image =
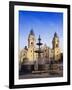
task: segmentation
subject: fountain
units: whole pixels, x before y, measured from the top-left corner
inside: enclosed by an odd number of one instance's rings
[[[38,70],[38,65],[40,64],[41,58],[41,53],[43,53],[43,51],[41,49],[41,45],[42,45],[40,36],[39,34],[38,43],[35,44],[38,45],[38,50],[37,50],[34,52],[38,54],[38,60],[35,61],[34,65],[34,69],[35,71]]]

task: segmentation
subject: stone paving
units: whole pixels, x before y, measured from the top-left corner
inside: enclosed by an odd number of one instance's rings
[[[19,75],[19,79],[23,79],[36,78],[44,78],[57,77],[62,77],[63,75],[63,64],[59,64],[55,65],[60,67],[56,68],[54,64],[54,69],[51,70],[51,69],[39,71],[40,70],[36,71],[33,71],[29,73],[24,73]]]

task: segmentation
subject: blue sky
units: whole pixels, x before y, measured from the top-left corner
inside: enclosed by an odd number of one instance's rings
[[[28,40],[28,36],[31,29],[33,29],[33,30],[35,34],[36,39],[38,39],[39,34],[40,35],[42,40],[42,43],[45,44],[46,44],[50,47],[52,47],[52,40],[55,32],[57,32],[58,35],[60,40],[60,47],[62,51],[63,47],[63,13],[57,13],[59,12],[55,13],[57,12],[46,12],[32,11],[19,11],[19,43],[20,49],[25,48],[23,47],[28,45],[28,41],[26,40]]]

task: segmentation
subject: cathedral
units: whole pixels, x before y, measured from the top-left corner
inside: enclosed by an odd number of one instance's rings
[[[38,53],[34,52],[37,50],[38,50],[38,48],[36,44],[37,44],[35,35],[33,30],[31,30],[28,36],[28,46],[26,46],[20,51],[19,55],[19,59],[21,63],[28,64],[32,64],[36,61],[38,60]],[[45,43],[45,46],[44,43],[41,47],[42,54],[41,52],[40,57],[40,61],[41,59],[40,63],[46,63],[50,61],[50,60],[54,60],[57,61],[61,59],[61,51],[59,45],[59,38],[56,32],[55,32],[53,37],[52,44],[52,48],[48,47]]]

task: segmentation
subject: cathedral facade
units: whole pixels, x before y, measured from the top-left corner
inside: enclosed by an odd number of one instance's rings
[[[33,31],[34,30],[31,30],[28,37],[28,46],[26,46],[20,51],[19,55],[19,59],[21,63],[26,63],[24,64],[28,63],[26,64],[30,63],[28,64],[33,63],[38,60],[38,53],[34,52],[37,50],[38,50],[36,43],[36,40],[35,35]],[[59,45],[59,38],[56,32],[55,31],[54,36],[52,42],[52,48],[48,47],[46,44],[41,46],[41,49],[43,53],[41,53],[41,58],[40,56],[41,62],[39,63],[46,63],[51,60],[53,60],[57,61],[61,59],[61,51]]]

